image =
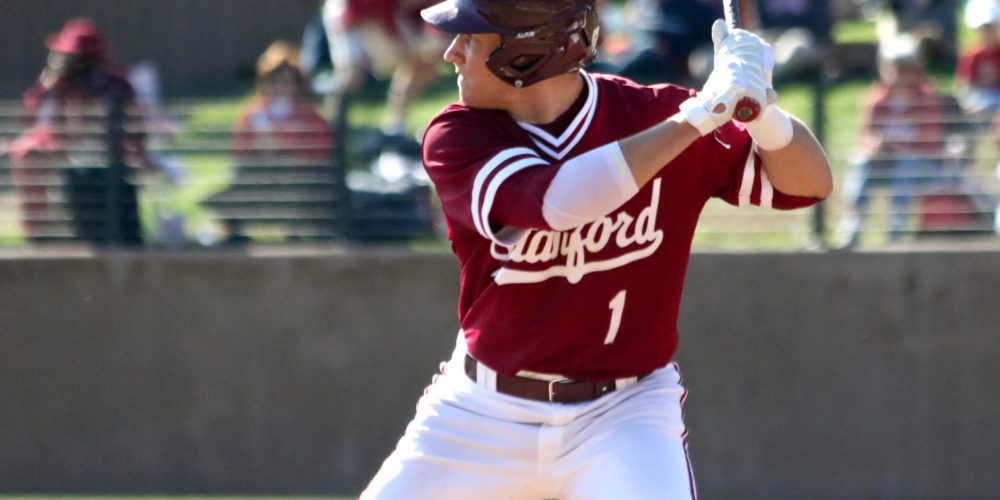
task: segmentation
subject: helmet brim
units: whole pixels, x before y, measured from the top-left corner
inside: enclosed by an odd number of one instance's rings
[[[446,0],[427,8],[421,10],[421,17],[429,24],[437,29],[447,33],[463,34],[484,33],[512,34],[513,31],[500,28],[493,25],[481,14],[473,1],[467,0]]]

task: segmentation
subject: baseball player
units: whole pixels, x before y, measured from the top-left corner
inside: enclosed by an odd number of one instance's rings
[[[456,68],[460,99],[431,120],[423,142],[424,164],[440,195],[453,249],[461,264],[460,332],[453,355],[419,401],[416,415],[396,448],[361,496],[365,499],[671,499],[696,497],[681,408],[686,395],[673,355],[678,344],[677,316],[692,237],[702,206],[714,196],[733,204],[789,209],[808,206],[829,195],[832,183],[828,162],[809,129],[772,103],[770,47],[753,34],[717,22],[713,27],[715,70],[698,93],[671,85],[641,86],[618,77],[580,71],[594,56],[598,22],[593,0],[446,0],[422,12],[429,24],[456,35],[443,57]],[[743,126],[730,121],[737,102],[749,96],[765,106],[756,120]]]

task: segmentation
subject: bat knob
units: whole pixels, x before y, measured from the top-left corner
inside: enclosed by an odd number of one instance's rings
[[[761,110],[759,103],[752,99],[748,98],[743,98],[738,102],[733,118],[740,122],[749,122],[754,120],[759,114]]]

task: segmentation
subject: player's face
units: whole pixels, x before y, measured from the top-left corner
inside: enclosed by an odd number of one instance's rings
[[[462,34],[455,36],[444,55],[444,59],[455,66],[461,102],[470,107],[494,109],[503,109],[510,96],[515,89],[493,74],[486,66],[486,59],[500,46],[501,40],[497,34]]]

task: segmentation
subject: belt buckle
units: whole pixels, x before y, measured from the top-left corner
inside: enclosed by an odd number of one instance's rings
[[[560,383],[561,384],[566,384],[574,382],[572,379],[564,378],[562,379],[556,379],[549,381],[548,386],[548,402],[555,402],[554,399],[555,394],[554,389],[554,384]]]

